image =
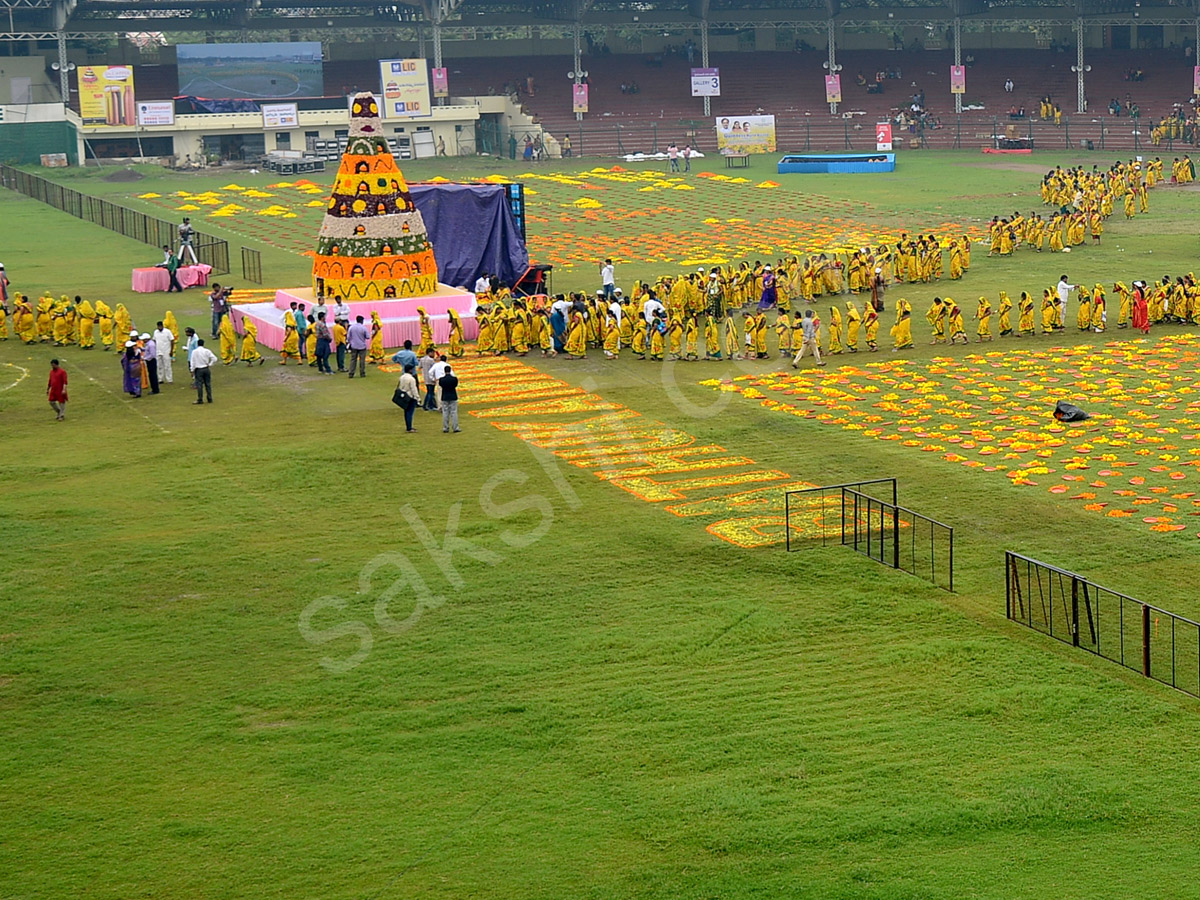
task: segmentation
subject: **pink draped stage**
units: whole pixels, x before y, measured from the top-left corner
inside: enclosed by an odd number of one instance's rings
[[[137,293],[166,292],[170,284],[169,275],[165,268],[154,267],[132,269],[132,291]],[[185,288],[196,286],[207,286],[212,267],[205,264],[198,264],[191,266],[182,266],[177,269],[176,275],[181,286]]]
[[[449,341],[449,322],[447,313],[450,308],[457,310],[462,322],[465,340],[474,340],[477,336],[474,293],[440,284],[438,292],[424,297],[349,304],[351,323],[360,315],[369,326],[371,311],[378,311],[383,325],[383,339],[385,348],[399,348],[407,340],[419,345],[420,333],[418,307],[423,307],[432,320],[435,343],[444,344]],[[244,334],[244,321],[247,317],[254,321],[258,329],[257,344],[276,350],[281,350],[284,334],[283,318],[292,301],[304,304],[306,314],[325,308],[327,321],[332,326],[333,306],[328,304],[321,308],[315,301],[311,288],[278,289],[274,303],[236,304],[232,309],[232,320],[236,333]]]

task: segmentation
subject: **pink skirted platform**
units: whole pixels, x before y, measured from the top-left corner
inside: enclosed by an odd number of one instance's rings
[[[351,324],[360,314],[369,327],[371,311],[378,312],[382,321],[384,346],[388,349],[402,347],[405,340],[411,340],[416,347],[420,342],[420,332],[418,307],[423,307],[432,320],[435,343],[446,344],[449,339],[448,310],[452,308],[458,312],[463,326],[464,340],[473,340],[478,336],[475,318],[476,299],[474,293],[440,283],[438,292],[423,297],[348,304]],[[257,344],[279,351],[282,347],[284,333],[283,318],[292,301],[304,304],[306,314],[315,314],[313,310],[326,309],[326,321],[332,327],[334,306],[328,303],[323,307],[317,306],[312,288],[278,289],[273,303],[238,304],[232,307],[232,320],[236,333],[244,334],[243,320],[248,317],[254,321],[258,329]]]

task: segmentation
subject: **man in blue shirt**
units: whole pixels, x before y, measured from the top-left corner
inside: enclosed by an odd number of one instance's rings
[[[192,327],[185,328],[186,339],[185,348],[189,371],[192,371],[190,364],[193,351],[198,347],[198,336]],[[196,381],[194,372],[192,372],[192,387],[196,388]]]
[[[403,348],[395,353],[392,358],[393,362],[401,366],[402,371],[411,365],[415,370],[418,364],[418,360],[416,355],[412,348],[412,340],[405,340]]]
[[[299,341],[300,358],[307,361],[306,334],[308,324],[305,312],[305,305],[300,302],[298,310],[295,316],[296,325]]]

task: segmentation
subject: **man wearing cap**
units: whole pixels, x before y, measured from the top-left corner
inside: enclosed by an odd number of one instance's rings
[[[158,373],[158,358],[156,341],[147,333],[142,333],[139,337],[142,347],[142,357],[146,370],[152,395],[160,393]]]
[[[212,403],[211,371],[217,362],[217,356],[206,348],[202,339],[198,339],[196,348],[189,355],[189,368],[193,375],[197,393],[196,406],[203,403],[203,394],[207,392],[207,403]]]
[[[189,372],[191,372],[191,357],[198,344],[199,339],[193,327],[187,327],[185,330],[186,339],[185,346],[185,350]],[[196,387],[196,382],[193,374],[192,387]]]

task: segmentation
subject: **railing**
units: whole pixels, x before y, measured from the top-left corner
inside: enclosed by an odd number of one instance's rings
[[[900,569],[953,592],[954,536],[953,527],[898,505],[896,478],[885,478],[802,489],[785,492],[785,519],[786,547],[788,551],[837,542],[892,568]]]
[[[76,217],[156,248],[175,246],[178,238],[177,226],[173,224],[94,196],[84,194],[14,167],[0,165],[0,186],[16,191]],[[230,271],[228,245],[225,240],[196,230],[193,237],[193,247],[200,262],[212,266],[214,274],[226,274]]]
[[[843,489],[848,488],[864,492],[869,487],[891,496],[893,505],[897,502],[897,482],[895,478],[884,478],[785,491],[786,550],[791,552],[815,545],[826,546],[835,540],[839,544],[845,544],[843,525],[844,521]],[[793,532],[801,530],[802,519],[806,538],[793,537]],[[836,528],[831,527],[830,520],[833,513],[837,515],[838,524]]]
[[[848,488],[843,488],[843,510],[842,521],[843,543],[883,564],[925,579],[948,591],[953,592],[954,532],[952,527],[911,510]]]
[[[1083,576],[1007,550],[1005,554],[1006,614],[1009,619],[1122,666],[1195,697],[1200,697],[1200,624],[1099,585]]]
[[[1016,147],[1102,151],[1158,150],[1164,153],[1180,148],[1195,148],[1200,142],[1200,128],[1190,128],[1176,136],[1165,134],[1157,146],[1151,140],[1157,121],[1088,113],[1065,115],[1057,126],[1052,120],[985,115],[948,115],[926,119],[925,124],[903,125],[893,122],[893,146],[897,149],[967,149]],[[569,133],[574,157],[606,157],[663,152],[673,142],[681,149],[688,143],[710,157],[718,152],[711,118],[705,127],[685,126],[666,118],[601,123],[595,119],[546,129],[558,139]],[[775,115],[777,153],[869,151],[876,150],[874,125],[884,117],[852,114],[830,116],[822,110],[806,115],[798,110]],[[769,153],[764,157],[773,166],[775,161]],[[692,167],[705,164],[703,160],[695,160]],[[520,128],[512,132],[521,138]]]
[[[258,284],[263,284],[262,272],[261,257],[260,251],[246,247],[241,247],[243,279]]]

